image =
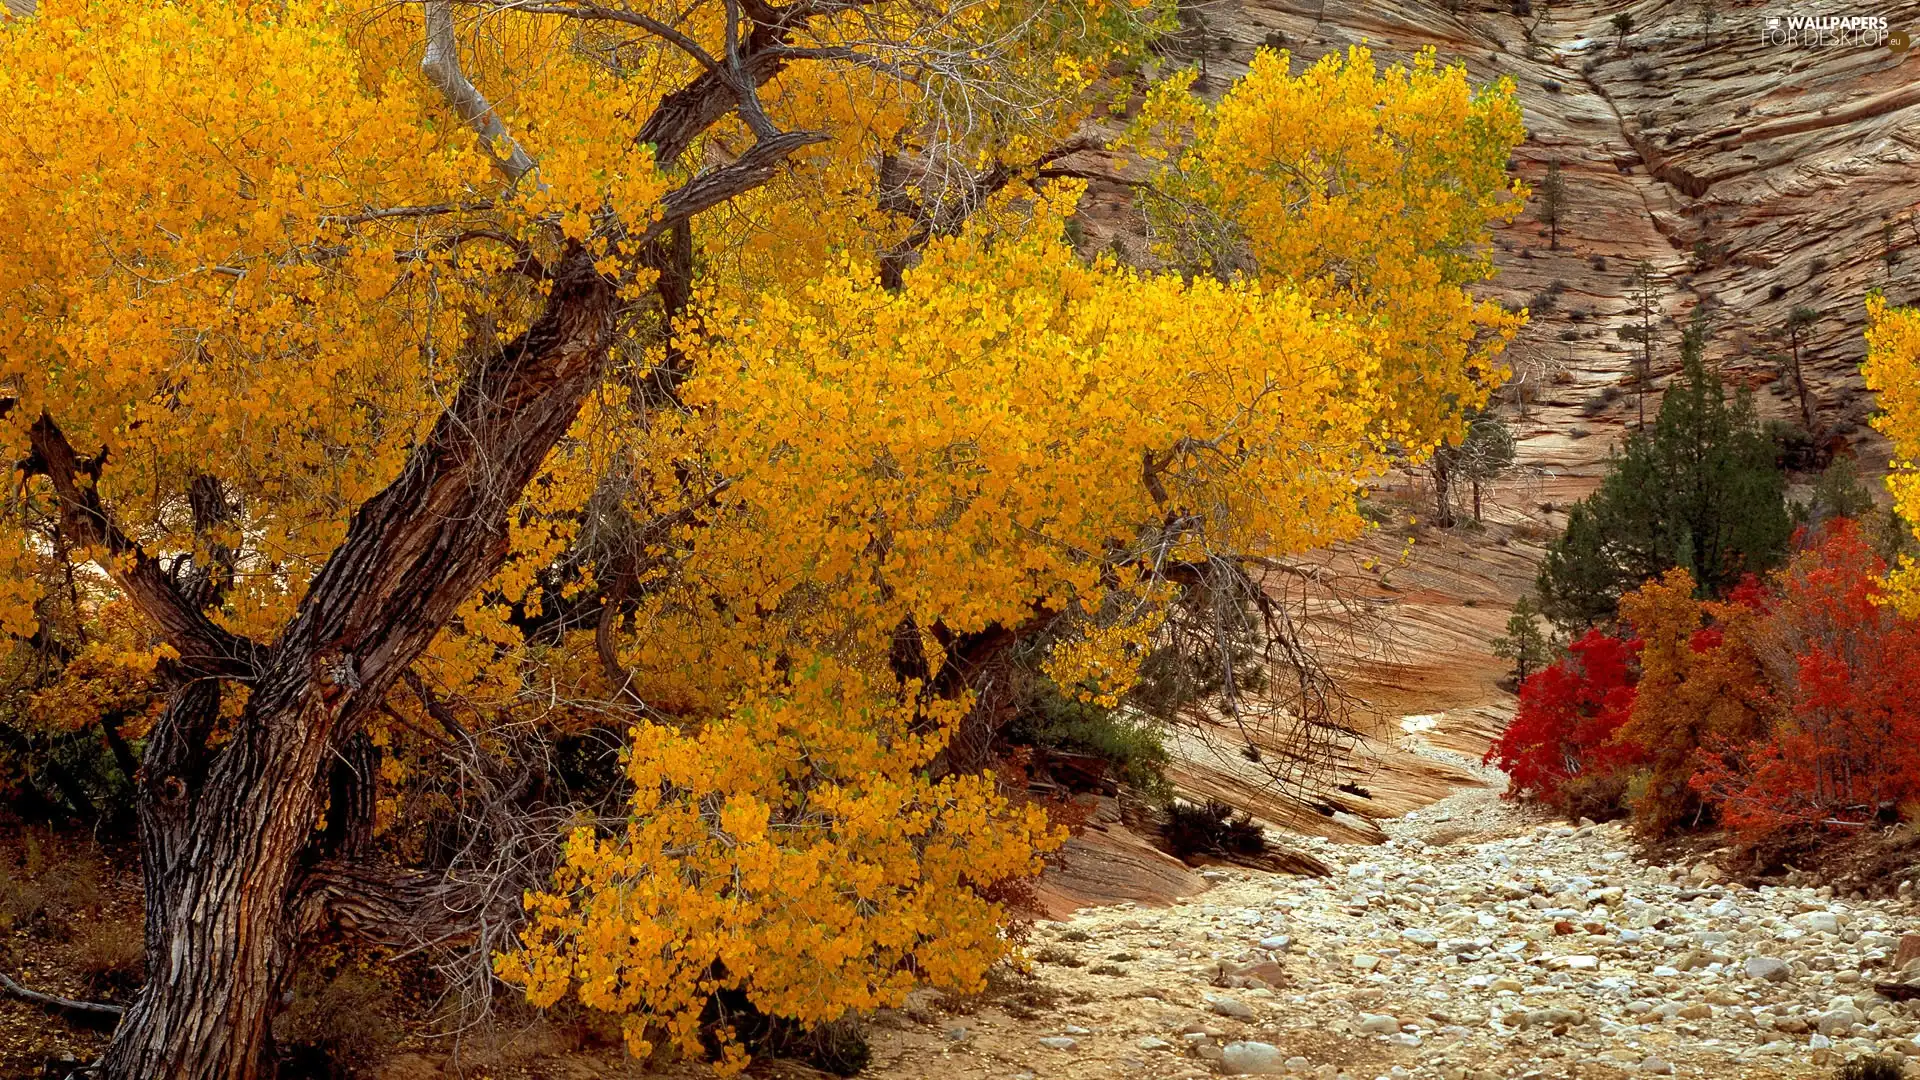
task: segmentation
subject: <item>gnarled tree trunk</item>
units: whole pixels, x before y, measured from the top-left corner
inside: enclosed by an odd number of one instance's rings
[[[360,722],[451,617],[456,607],[498,569],[508,551],[507,512],[575,417],[610,346],[613,290],[581,252],[559,266],[547,311],[523,337],[480,364],[397,480],[358,511],[345,541],[315,580],[283,637],[255,661],[252,694],[227,743],[208,759],[204,747],[220,700],[211,680],[195,679],[177,691],[156,731],[142,775],[141,825],[146,854],[148,984],[117,1030],[102,1067],[109,1080],[252,1078],[271,1075],[269,1027],[300,931],[302,871],[328,836],[315,830],[327,799],[335,750],[357,733]]]

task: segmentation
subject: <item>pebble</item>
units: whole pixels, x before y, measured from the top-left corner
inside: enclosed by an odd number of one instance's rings
[[[1227,1044],[1222,1050],[1220,1062],[1227,1075],[1277,1075],[1282,1073],[1286,1067],[1278,1048],[1268,1043],[1253,1041],[1240,1041]]]
[[[1219,1015],[1237,1019],[1254,1019],[1255,1013],[1253,1009],[1236,998],[1222,995],[1208,995],[1205,999],[1211,1011]]]
[[[1042,1037],[1038,1041],[1039,1045],[1050,1049],[1061,1050],[1071,1050],[1078,1046],[1078,1041],[1074,1038],[1063,1036]]]
[[[1362,1013],[1358,1029],[1363,1033],[1372,1034],[1394,1034],[1400,1031],[1400,1021],[1392,1015],[1371,1015]]]

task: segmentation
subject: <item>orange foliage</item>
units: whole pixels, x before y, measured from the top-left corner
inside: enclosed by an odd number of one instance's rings
[[[1764,615],[1759,588],[1750,584],[1737,590],[1729,602],[1700,601],[1695,595],[1695,582],[1686,570],[1677,568],[1622,598],[1620,612],[1642,641],[1639,695],[1619,737],[1639,748],[1648,765],[1644,788],[1633,801],[1635,827],[1654,836],[1702,822],[1705,809],[1690,781],[1699,767],[1702,746],[1746,741],[1760,735],[1775,705],[1754,644]]]

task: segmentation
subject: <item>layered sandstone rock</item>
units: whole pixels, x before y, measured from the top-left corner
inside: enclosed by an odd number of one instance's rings
[[[1533,212],[1497,232],[1495,297],[1532,308],[1533,320],[1511,353],[1528,392],[1511,395],[1505,411],[1520,440],[1520,472],[1489,495],[1485,526],[1444,532],[1407,521],[1431,495],[1418,471],[1387,478],[1376,493],[1389,523],[1354,549],[1322,560],[1343,594],[1371,607],[1378,620],[1366,649],[1329,632],[1320,644],[1360,704],[1356,722],[1368,735],[1337,779],[1369,791],[1365,800],[1327,784],[1308,793],[1277,788],[1210,739],[1185,739],[1177,780],[1197,794],[1230,799],[1282,827],[1350,841],[1378,840],[1373,818],[1433,799],[1455,781],[1401,751],[1412,716],[1422,742],[1476,755],[1506,719],[1513,700],[1495,685],[1504,667],[1488,650],[1569,504],[1590,491],[1630,422],[1658,407],[1658,389],[1677,367],[1680,327],[1700,308],[1714,329],[1707,356],[1733,381],[1753,388],[1763,416],[1795,422],[1800,410],[1785,364],[1789,313],[1812,309],[1800,348],[1815,420],[1805,442],[1818,454],[1853,453],[1869,476],[1885,470],[1887,446],[1865,423],[1874,405],[1859,379],[1866,292],[1879,287],[1898,303],[1920,301],[1920,184],[1920,51],[1795,45],[1766,40],[1762,20],[1783,10],[1737,3],[1419,3],[1408,0],[1192,0],[1179,49],[1205,69],[1204,89],[1223,92],[1260,46],[1289,49],[1300,63],[1361,43],[1390,59],[1427,47],[1465,62],[1476,79],[1513,78],[1530,136],[1514,155],[1514,170],[1537,187],[1549,161],[1559,161],[1567,195],[1557,246]],[[1651,266],[1660,290],[1654,377],[1643,401],[1633,376],[1629,277],[1640,264]],[[1144,249],[1125,185],[1094,182],[1086,208],[1087,244]],[[1888,9],[1891,25],[1920,31],[1920,4]],[[1612,20],[1625,12],[1635,28],[1621,35]]]

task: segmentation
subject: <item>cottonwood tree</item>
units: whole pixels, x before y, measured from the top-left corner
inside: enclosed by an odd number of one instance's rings
[[[1466,291],[1489,273],[1485,226],[1519,210],[1502,166],[1522,132],[1509,85],[1480,91],[1430,60],[1381,73],[1363,52],[1294,73],[1271,57],[1217,107],[1163,87],[1156,116],[1186,116],[1183,165],[1254,256],[1252,272],[1192,280],[1079,259],[1065,239],[1081,119],[1156,27],[1152,10],[1107,2],[427,3],[417,7],[97,1],[53,6],[0,30],[0,171],[10,209],[0,256],[1,430],[23,473],[8,520],[50,522],[58,547],[141,615],[150,639],[128,656],[169,680],[166,705],[141,734],[140,804],[149,978],[98,1067],[104,1077],[258,1077],[271,1071],[267,1027],[301,941],[322,931],[403,949],[468,939],[538,1003],[568,995],[621,1017],[631,1047],[697,1049],[710,1004],[732,1000],[806,1025],[901,998],[915,980],[975,989],[1004,948],[994,887],[1032,872],[1058,833],[947,752],[990,658],[1042,626],[1056,634],[1045,675],[1077,697],[1111,701],[1183,608],[1255,609],[1245,567],[1357,534],[1359,486],[1388,466],[1384,446],[1436,446],[1499,380],[1498,355],[1518,320]],[[628,730],[621,805],[515,872],[459,860],[513,831],[498,821],[550,780],[523,733],[598,725]],[[458,857],[434,861],[386,840],[433,760],[458,761],[460,784],[503,789]],[[30,637],[46,533],[9,531],[0,629]],[[556,845],[566,806],[533,821]],[[714,1034],[730,1067],[743,1055],[723,1025]],[[1335,193],[1305,206],[1297,184]]]
[[[1920,456],[1920,356],[1920,313],[1911,308],[1891,306],[1878,292],[1868,296],[1867,358],[1862,370],[1868,388],[1876,392],[1879,409],[1872,422],[1892,442],[1894,462],[1886,483],[1892,496],[1894,518],[1911,530],[1920,519],[1920,475],[1910,463]],[[1920,613],[1920,564],[1904,552],[1889,579],[1889,598],[1909,617]]]

